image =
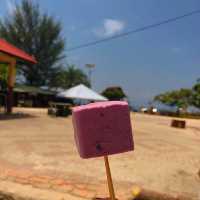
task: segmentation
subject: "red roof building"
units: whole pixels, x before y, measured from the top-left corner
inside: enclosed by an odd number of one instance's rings
[[[2,52],[9,55],[17,58],[18,59],[26,61],[34,64],[37,63],[36,59],[34,57],[29,55],[20,49],[9,43],[3,39],[0,39],[0,52]]]
[[[36,59],[32,56],[28,55],[27,53],[20,49],[9,43],[3,39],[0,39],[0,63],[4,63],[8,64],[8,79],[7,98],[6,104],[7,108],[7,113],[11,113],[12,112],[13,98],[13,88],[15,83],[16,69],[16,62],[20,60],[23,61],[29,62],[30,63],[35,64],[37,63]]]

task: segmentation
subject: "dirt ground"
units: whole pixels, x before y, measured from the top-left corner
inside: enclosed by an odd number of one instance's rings
[[[120,186],[120,184],[138,185],[145,188],[171,194],[180,194],[190,196],[196,198],[200,197],[200,178],[197,173],[200,169],[200,120],[195,120],[187,119],[187,128],[184,130],[170,127],[171,118],[132,113],[131,115],[135,144],[135,151],[127,153],[110,156],[110,163],[114,182]],[[29,171],[33,171],[38,174],[47,174],[54,177],[64,177],[68,179],[87,184],[92,182],[95,184],[101,183],[106,180],[103,159],[99,158],[83,160],[79,157],[74,143],[71,117],[65,118],[48,117],[45,110],[20,109],[20,111],[31,113],[32,117],[26,117],[22,119],[0,120],[0,166],[14,168],[18,170],[24,169]]]

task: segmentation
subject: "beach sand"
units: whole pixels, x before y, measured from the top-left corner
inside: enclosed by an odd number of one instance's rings
[[[147,189],[163,192],[170,194],[181,194],[195,198],[200,197],[200,177],[198,177],[198,170],[200,170],[200,120],[187,119],[187,129],[179,129],[170,127],[170,123],[172,118],[135,113],[131,113],[131,117],[135,143],[135,150],[132,152],[110,156],[110,162],[114,183],[119,187],[126,184],[130,187],[133,185],[138,185]],[[85,160],[80,158],[78,154],[74,143],[73,132],[71,117],[63,118],[49,117],[44,109],[18,109],[16,110],[29,113],[33,116],[22,119],[0,120],[0,170],[5,169],[25,170],[32,171],[36,174],[57,177],[62,177],[72,181],[84,184],[96,184],[105,183],[105,170],[102,158],[89,159]]]

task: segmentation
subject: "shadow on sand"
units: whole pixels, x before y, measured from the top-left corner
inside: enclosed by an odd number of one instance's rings
[[[3,120],[12,120],[19,119],[32,118],[36,118],[37,116],[30,114],[18,112],[16,113],[8,114],[4,113],[0,113],[0,121]]]

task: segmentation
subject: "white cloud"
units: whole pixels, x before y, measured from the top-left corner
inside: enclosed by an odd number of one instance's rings
[[[15,4],[14,0],[6,0],[6,4],[8,12],[8,13],[12,15],[15,10]]]
[[[122,31],[125,27],[125,22],[120,20],[112,19],[105,19],[103,22],[103,26],[96,29],[94,31],[95,34],[100,37],[109,37],[114,35]]]

